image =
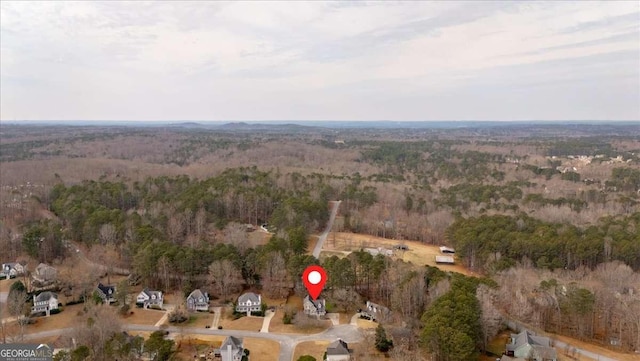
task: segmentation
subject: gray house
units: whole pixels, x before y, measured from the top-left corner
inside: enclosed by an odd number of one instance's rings
[[[236,307],[236,312],[246,312],[248,316],[252,312],[256,312],[261,311],[261,306],[262,302],[261,299],[261,295],[250,292],[248,292],[241,295],[238,299]]]
[[[241,361],[244,354],[243,339],[232,336],[228,336],[221,345],[220,349],[221,361]]]
[[[557,352],[552,346],[549,338],[536,335],[527,330],[523,330],[520,334],[511,334],[511,342],[506,345],[506,355],[524,359],[531,361],[557,361]]]
[[[340,339],[331,343],[327,348],[325,361],[348,361],[352,360],[352,351],[348,349],[348,344],[344,341]]]
[[[326,303],[324,299],[320,298],[313,300],[307,295],[303,300],[303,307],[305,315],[314,316],[324,316],[326,313]]]
[[[45,312],[48,317],[51,311],[58,309],[59,302],[58,301],[58,297],[55,293],[48,291],[43,292],[36,296],[33,296],[33,306],[31,312],[33,314],[38,313]]]
[[[187,309],[190,311],[209,311],[209,295],[205,292],[203,293],[200,289],[196,289],[190,293],[186,300],[187,304]]]
[[[163,295],[161,291],[153,291],[146,288],[136,297],[136,304],[140,305],[146,308],[152,307],[161,309],[163,305]]]
[[[115,296],[116,290],[115,286],[111,285],[104,285],[100,282],[97,287],[96,292],[100,298],[102,298],[103,302],[106,304],[110,304],[114,302],[116,302]]]

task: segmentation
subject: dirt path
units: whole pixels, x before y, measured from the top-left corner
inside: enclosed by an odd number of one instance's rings
[[[333,223],[337,214],[341,201],[333,201],[332,204],[332,208],[329,220],[328,220],[326,228],[323,232],[319,237],[315,247],[312,253],[314,257],[318,258],[322,250],[323,245],[332,228]]]

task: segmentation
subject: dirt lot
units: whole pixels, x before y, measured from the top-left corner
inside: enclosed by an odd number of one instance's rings
[[[461,265],[439,265],[435,263],[435,256],[441,255],[439,246],[429,245],[414,241],[401,241],[382,238],[368,235],[340,232],[335,232],[330,235],[324,245],[323,250],[323,254],[330,255],[345,255],[349,252],[365,248],[380,248],[392,249],[393,246],[402,243],[410,248],[406,251],[397,251],[393,257],[399,259],[419,265],[424,265],[435,266],[445,271],[449,271],[461,273],[467,275],[478,276]]]
[[[374,329],[378,327],[378,323],[369,320],[363,319],[357,319],[357,326],[361,329]]]

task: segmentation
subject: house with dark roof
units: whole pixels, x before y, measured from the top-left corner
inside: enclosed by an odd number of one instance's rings
[[[221,346],[219,351],[221,356],[221,361],[242,361],[242,357],[244,356],[244,351],[243,342],[242,338],[238,338],[233,336],[228,336],[223,342]]]
[[[348,345],[344,340],[338,339],[330,344],[327,348],[326,352],[326,356],[325,361],[348,361],[352,360],[352,350],[349,350]]]
[[[372,302],[367,300],[365,307],[361,312],[364,316],[372,320],[379,322],[383,322],[387,321],[390,316],[391,312],[387,307]]]
[[[190,293],[186,300],[188,310],[193,312],[198,311],[209,311],[209,297],[207,292],[202,292],[199,288]]]
[[[150,290],[146,288],[141,292],[139,293],[136,299],[136,304],[142,307],[147,308],[151,307],[154,308],[162,308],[163,304],[163,295],[161,291]]]
[[[511,342],[506,345],[506,355],[524,359],[530,361],[557,361],[557,351],[552,347],[550,339],[542,336],[538,336],[527,330],[523,330],[520,334],[511,334]]]
[[[303,309],[305,314],[311,316],[322,316],[326,315],[326,303],[325,299],[321,298],[314,300],[308,295],[303,299]]]
[[[2,268],[0,271],[0,278],[4,278],[8,279],[23,275],[25,271],[25,267],[19,263],[4,263],[3,265],[2,263]]]
[[[104,285],[101,283],[99,283],[96,289],[96,294],[102,299],[104,303],[109,304],[116,302],[115,296],[116,290],[115,286],[111,285]]]
[[[246,312],[248,316],[252,312],[257,312],[261,311],[262,300],[261,299],[261,295],[252,292],[248,292],[241,295],[238,299],[236,306],[236,312]]]
[[[46,316],[49,316],[52,310],[57,310],[59,306],[58,298],[57,294],[49,291],[40,293],[37,296],[33,295],[33,306],[31,310],[31,314],[42,313],[42,312],[46,313]]]

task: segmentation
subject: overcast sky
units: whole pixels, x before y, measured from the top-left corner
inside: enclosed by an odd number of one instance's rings
[[[0,2],[0,120],[11,120],[350,120],[640,120],[640,1],[462,2],[242,2],[104,2],[4,1]]]

